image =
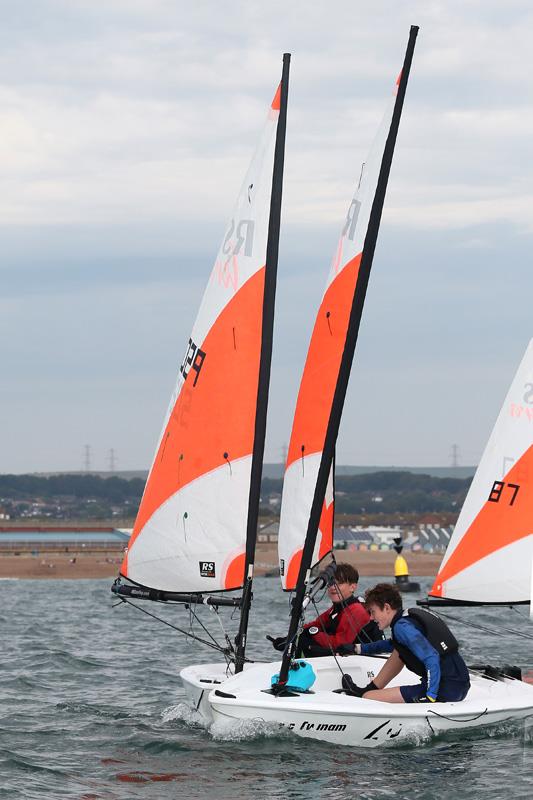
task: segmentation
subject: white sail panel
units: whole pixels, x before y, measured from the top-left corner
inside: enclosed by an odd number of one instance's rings
[[[532,339],[519,367],[505,400],[471,485],[439,571],[430,594],[435,597],[482,602],[516,602],[529,600],[530,575],[533,556],[533,343]]]
[[[390,130],[399,78],[362,171],[356,191],[351,201],[329,272],[325,291],[316,319],[298,395],[287,459],[282,498],[278,547],[283,589],[295,588],[312,502],[342,356],[344,348],[360,262],[387,138]],[[326,502],[322,514],[327,516],[328,508],[333,517],[333,505]],[[315,551],[315,557],[323,550],[319,546]]]
[[[154,512],[143,535],[139,537],[128,558],[128,576],[134,581],[166,591],[176,591],[176,574],[180,575],[179,592],[210,592],[232,578],[227,569],[240,570],[239,579],[244,567],[243,542],[246,537],[246,516],[235,514],[244,494],[249,490],[251,460],[250,456],[232,463],[231,468],[226,464],[188,484],[174,494]],[[206,502],[208,497],[217,497],[217,504]],[[183,563],[188,563],[188,570],[183,570]]]
[[[178,374],[128,549],[120,574],[142,585],[162,590],[181,592],[241,588],[244,578],[247,518],[261,348],[264,283],[275,144],[279,112],[279,89],[270,109],[259,145],[246,175],[219,250]],[[211,570],[200,568],[200,562],[214,565]]]
[[[287,536],[280,537],[278,542],[281,584],[285,590],[293,589],[296,584],[305,534],[309,520],[308,515],[312,503],[320,462],[321,454],[315,454],[290,465],[285,474],[283,491],[285,500],[282,507],[282,518],[280,522],[280,530],[304,530],[304,535],[300,540],[300,549],[287,549],[287,545],[294,546]],[[313,554],[312,565],[321,560],[333,548],[333,508],[334,504],[333,467],[331,468],[319,528]]]

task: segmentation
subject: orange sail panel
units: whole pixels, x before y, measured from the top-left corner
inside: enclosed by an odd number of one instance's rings
[[[316,318],[299,391],[294,418],[284,479],[278,546],[282,584],[285,590],[295,589],[305,539],[337,381],[345,344],[364,243],[382,162],[385,145],[390,128],[398,86],[395,84],[393,94],[364,167],[354,196],[350,204],[331,266],[324,295]],[[333,482],[330,474],[331,501],[325,498],[313,559],[314,564],[333,547]]]
[[[193,592],[239,589],[244,581],[247,520],[261,350],[266,254],[276,134],[279,115],[278,90],[272,103],[258,147],[246,175],[214,265],[191,336],[188,340],[126,555],[120,574],[139,584],[164,591]]]
[[[530,597],[533,551],[533,341],[529,346],[513,381],[475,475],[441,566],[430,593],[434,597],[483,603],[527,601]]]

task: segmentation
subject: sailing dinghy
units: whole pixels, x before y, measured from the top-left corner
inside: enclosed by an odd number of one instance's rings
[[[179,371],[125,558],[112,591],[126,603],[135,599],[186,604],[191,616],[202,603],[216,610],[222,605],[240,609],[239,629],[235,644],[226,633],[224,645],[213,645],[213,638],[192,637],[224,654],[225,662],[186,669],[181,676],[196,706],[201,701],[205,688],[220,683],[227,675],[243,669],[252,586],[269,387],[282,190],[290,54],[284,54],[282,79],[269,110],[260,141],[243,183],[217,257]],[[240,591],[240,597],[225,594]]]
[[[517,605],[531,603],[533,588],[533,472],[531,465],[533,450],[533,339],[517,371],[475,475],[430,594],[430,600],[420,604],[434,606]],[[298,735],[346,745],[372,747],[402,740],[412,741],[442,732],[485,727],[499,723],[533,717],[533,686],[521,680],[517,671],[506,668],[470,668],[471,688],[465,700],[456,703],[394,704],[349,697],[335,691],[339,686],[339,669],[334,657],[308,660],[317,676],[311,692],[281,696],[264,693],[272,675],[280,671],[281,663],[257,665],[244,675],[228,680],[224,685],[224,696],[214,690],[209,698],[215,718],[259,719],[284,725]],[[364,656],[351,656],[340,659],[342,671],[349,674],[357,685],[364,685],[376,675],[383,663],[381,659]],[[404,669],[389,685],[394,686],[418,683],[418,677]]]
[[[336,389],[340,370],[347,376],[346,340],[349,332],[353,334],[361,313],[386,186],[386,174],[389,169],[412,57],[417,29],[413,29],[402,73],[396,82],[393,94],[364,167],[354,196],[351,201],[331,267],[324,296],[317,315],[298,395],[285,471],[278,543],[280,573],[283,589],[290,592],[297,588],[296,603],[302,605],[303,595],[298,595],[299,576],[304,575],[306,586],[313,566],[324,559],[333,547],[334,472],[333,453],[326,453],[325,439],[332,434],[329,422],[332,406],[337,413],[342,406]],[[227,674],[217,665],[201,665],[185,668],[181,673],[191,705],[209,720],[213,718],[212,705],[208,702],[209,690],[218,684],[218,698],[225,690]],[[324,578],[319,578],[312,583],[314,592],[324,585]],[[309,536],[308,523],[309,519],[314,531],[314,537]],[[288,640],[294,643],[297,638],[292,630]],[[251,670],[256,674],[256,667],[247,664],[247,672]],[[319,485],[319,477],[325,482],[322,491]],[[368,242],[364,241],[369,230]]]
[[[393,106],[376,141],[350,209],[357,209],[353,242],[365,243],[359,253],[345,240],[351,218],[349,213],[313,334],[297,406],[285,480],[280,531],[280,569],[284,586],[296,590],[285,652],[281,662],[255,665],[211,691],[208,698],[215,721],[259,720],[281,725],[299,735],[344,745],[370,747],[422,737],[444,731],[477,727],[533,716],[533,687],[502,672],[471,672],[471,688],[466,699],[459,703],[394,704],[349,697],[339,692],[342,673],[348,673],[356,684],[363,687],[381,670],[382,658],[358,656],[306,659],[317,677],[309,690],[295,690],[296,643],[304,621],[303,613],[320,583],[311,579],[311,567],[328,541],[328,510],[333,508],[333,497],[326,499],[331,480],[335,443],[367,285],[397,130],[418,28],[412,28],[406,55]],[[504,437],[497,447],[489,442],[488,451],[496,454],[488,469],[483,458],[478,471],[485,479],[490,472],[490,486],[479,489],[475,479],[471,489],[477,501],[484,495],[493,518],[490,526],[477,525],[475,534],[466,535],[475,517],[469,495],[465,503],[465,520],[461,518],[433,590],[441,598],[476,574],[478,557],[489,559],[503,548],[516,546],[515,555],[503,554],[506,569],[522,557],[520,589],[500,600],[522,602],[524,591],[531,592],[533,509],[526,485],[533,475],[527,468],[533,442],[532,421],[523,406],[524,391],[533,399],[533,350],[530,346],[529,364],[521,367],[500,416],[523,416],[521,434],[513,425],[514,439],[505,442],[510,425],[495,426],[496,438]],[[336,363],[336,373],[330,383],[326,382],[326,410],[315,416],[303,413],[322,393],[306,390],[330,356]],[[348,314],[338,317],[335,295],[327,293],[345,269],[351,304]],[[506,526],[492,508],[501,501],[511,507],[521,490],[520,521],[508,511]],[[388,686],[416,684],[420,679],[405,668]],[[332,341],[344,319],[340,349]],[[488,586],[481,576],[477,585],[487,592]],[[498,530],[493,546],[484,541]],[[492,470],[498,458],[504,473]],[[509,585],[515,585],[514,574],[509,574]],[[491,593],[493,601],[500,596],[499,590]],[[452,560],[456,547],[462,555]],[[307,534],[302,536],[302,522]]]

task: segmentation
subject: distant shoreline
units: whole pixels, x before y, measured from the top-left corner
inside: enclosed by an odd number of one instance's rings
[[[0,559],[0,578],[39,579],[87,579],[110,578],[117,576],[122,560],[122,550],[92,553],[70,548],[68,553],[43,552],[38,555],[22,554],[17,556],[1,554]],[[335,554],[337,560],[356,565],[361,575],[365,577],[389,575],[393,578],[395,555],[394,551],[371,551],[337,550]],[[416,553],[406,552],[410,573],[414,576],[432,576],[436,574],[442,558],[442,554]],[[263,575],[277,572],[277,549],[271,545],[258,544],[256,555],[256,575]]]

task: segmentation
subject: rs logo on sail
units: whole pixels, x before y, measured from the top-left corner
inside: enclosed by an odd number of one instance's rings
[[[222,252],[227,256],[240,254],[244,244],[244,255],[249,258],[253,252],[254,230],[255,225],[254,220],[248,219],[239,220],[237,223],[232,218],[222,246]],[[232,240],[235,234],[235,241]]]
[[[354,198],[351,203],[350,207],[348,211],[344,227],[342,233],[343,236],[347,236],[349,240],[353,241],[360,209],[362,203]]]

